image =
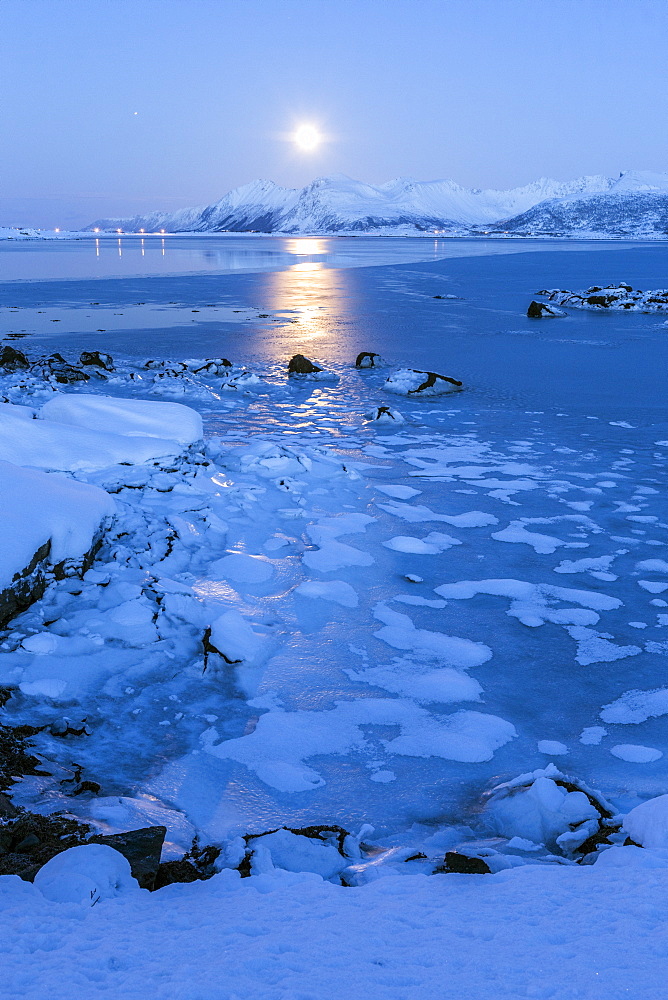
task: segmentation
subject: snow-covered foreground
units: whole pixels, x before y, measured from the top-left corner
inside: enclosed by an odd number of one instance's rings
[[[154,327],[130,333],[29,335],[15,343],[32,358],[57,348],[76,364],[81,346],[114,349],[116,368],[96,379],[65,385],[45,376],[48,365],[0,377],[0,395],[30,410],[0,413],[7,460],[95,487],[112,497],[116,518],[84,580],[66,576],[13,622],[0,648],[0,686],[11,690],[2,721],[44,727],[32,739],[47,774],[26,776],[11,788],[14,801],[36,812],[66,811],[105,833],[163,823],[168,829],[164,858],[181,857],[194,838],[221,847],[221,873],[208,882],[101,900],[94,906],[46,900],[38,887],[0,880],[7,904],[26,916],[8,923],[20,961],[12,977],[12,996],[137,995],[149,976],[159,997],[347,996],[357,988],[373,996],[654,997],[659,974],[638,988],[639,969],[656,967],[665,954],[649,934],[660,922],[665,840],[619,823],[633,806],[666,792],[668,571],[664,485],[668,430],[638,387],[637,356],[659,336],[656,317],[579,315],[551,323],[525,319],[527,299],[553,275],[483,299],[478,276],[486,265],[491,279],[512,265],[494,260],[372,269],[345,300],[335,272],[281,273],[236,282],[222,299],[193,279],[178,279],[179,310],[225,307],[223,324],[164,330],[161,356]],[[257,849],[250,879],[237,880],[244,835],[320,823],[340,825],[363,841],[359,854],[329,867],[306,847],[287,857],[285,842]],[[387,393],[388,374],[413,366],[464,381],[464,391],[440,397]],[[8,300],[51,321],[55,286],[15,284]],[[485,859],[493,875],[428,875],[453,848]],[[75,292],[122,312],[136,304],[137,289],[114,281]],[[186,404],[183,421],[134,424],[138,411],[117,401]],[[516,369],[506,360],[521,331],[526,353],[557,373],[530,391],[531,358]],[[629,836],[648,847],[578,848],[604,825],[618,846]],[[325,371],[288,378],[286,359],[300,349]],[[361,351],[380,351],[388,366],[356,370],[352,360]],[[595,357],[618,381],[599,385],[582,358]],[[24,954],[38,949],[42,979],[28,983]],[[58,289],[60,318],[77,311],[71,286]],[[225,353],[243,367],[202,366]],[[488,790],[521,774],[524,781],[489,797]],[[605,794],[602,812],[577,782]],[[579,379],[592,382],[589,398],[578,398]],[[462,297],[435,304],[433,289]],[[403,419],[374,420],[385,406]],[[75,795],[83,780],[101,786]],[[590,274],[563,285],[584,288]],[[595,866],[575,864],[588,851]]]
[[[335,886],[314,875],[277,871],[241,880],[236,872],[226,871],[205,882],[169,886],[153,894],[137,889],[93,905],[48,902],[38,888],[15,879],[0,879],[5,955],[0,996],[9,998],[69,1000],[74,996],[111,996],[131,1000],[263,1000],[363,996],[375,1000],[406,1000],[415,996],[453,1000],[517,1000],[525,997],[564,1000],[658,1000],[664,994],[666,957],[665,904],[668,858],[632,848],[612,848],[593,867],[575,868],[530,866],[494,875],[409,876],[384,879],[358,889]]]

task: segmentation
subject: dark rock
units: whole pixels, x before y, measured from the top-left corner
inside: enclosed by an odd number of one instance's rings
[[[88,780],[82,780],[72,792],[72,796],[77,796],[86,792],[89,792],[93,794],[98,794],[101,788],[100,784],[94,781]]]
[[[358,368],[371,368],[376,366],[376,359],[380,360],[380,355],[372,352],[361,352],[357,357],[355,361],[355,366]]]
[[[49,730],[51,735],[59,737],[91,735],[91,730],[84,719],[78,722],[74,722],[66,717],[52,721]]]
[[[83,366],[95,366],[103,369],[106,371],[114,371],[113,359],[110,354],[97,351],[83,351],[80,356],[80,364]]]
[[[30,368],[30,363],[26,355],[10,346],[4,346],[0,352],[0,367],[8,371],[26,370]]]
[[[202,874],[193,863],[185,859],[163,862],[159,865],[154,884],[154,890],[158,889],[170,884],[177,883],[187,883],[199,880],[205,880],[212,876]]]
[[[142,888],[153,890],[159,866],[162,847],[167,830],[165,826],[155,826],[113,835],[92,837],[89,842],[93,843],[104,844],[113,848],[123,855],[130,863],[132,874],[137,880]]]
[[[17,818],[20,814],[20,810],[14,806],[10,799],[5,795],[0,793],[0,820],[7,820]]]
[[[85,843],[90,833],[90,828],[76,821],[59,816],[43,816],[27,812],[19,812],[18,816],[0,827],[0,875],[14,874],[27,881],[32,881],[36,873],[49,859],[71,847]]]
[[[462,854],[456,851],[450,851],[445,854],[444,865],[438,871],[449,873],[482,874],[491,873],[491,869],[482,858]]]
[[[226,369],[233,367],[232,363],[226,358],[217,359],[207,360],[204,365],[194,370],[194,374],[202,374],[219,375],[226,374]]]
[[[320,367],[314,365],[311,361],[301,354],[297,354],[291,358],[288,367],[289,374],[308,374],[323,371]]]
[[[39,846],[41,842],[39,838],[34,833],[30,833],[15,846],[14,850],[19,853],[24,853],[29,852],[34,848]]]

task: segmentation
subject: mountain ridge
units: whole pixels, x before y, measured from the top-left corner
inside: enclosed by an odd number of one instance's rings
[[[466,188],[451,180],[418,181],[402,177],[377,185],[357,181],[343,174],[316,178],[300,189],[282,187],[262,178],[234,189],[214,203],[173,212],[157,212],[131,218],[96,220],[87,229],[157,232],[219,232],[223,231],[298,234],[343,234],[347,233],[410,234],[478,235],[482,233],[521,235],[596,235],[661,237],[668,235],[668,174],[629,170],[614,178],[601,175],[587,175],[565,182],[543,177],[529,184],[509,190]]]

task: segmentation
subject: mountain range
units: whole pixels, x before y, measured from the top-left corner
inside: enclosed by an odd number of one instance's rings
[[[316,179],[302,189],[283,188],[270,181],[258,180],[231,191],[220,200],[206,206],[121,219],[102,219],[90,224],[89,229],[158,232],[249,232],[303,234],[433,235],[434,231],[447,235],[491,235],[668,238],[668,174],[629,170],[614,178],[599,175],[583,176],[568,183],[542,178],[526,186],[507,190],[465,188],[450,180],[420,182],[401,178],[376,186],[339,175]]]

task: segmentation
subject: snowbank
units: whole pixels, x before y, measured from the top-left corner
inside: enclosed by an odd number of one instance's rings
[[[187,446],[203,438],[202,418],[194,409],[178,403],[116,398],[90,394],[65,394],[61,393],[45,404],[39,413],[43,419],[84,428],[88,430],[114,434],[122,436],[156,438],[176,442],[180,445]]]
[[[355,889],[334,885],[315,874],[274,870],[244,879],[229,869],[207,881],[168,886],[154,893],[125,891],[115,898],[75,898],[66,903],[45,898],[44,888],[10,876],[0,877],[0,899],[4,914],[2,996],[28,1000],[115,997],[123,1000],[236,997],[240,1000],[289,1000],[296,997],[325,997],[335,1000],[363,997],[373,1000],[403,1000],[408,997],[511,1000],[527,997],[591,1000],[662,996],[665,989],[665,893],[668,859],[630,846],[609,849],[594,866],[526,866],[488,875],[451,874],[390,876]]]
[[[0,414],[0,460],[37,469],[76,472],[91,472],[122,463],[137,464],[178,454],[182,449],[176,442],[152,437],[132,437],[100,430],[90,430],[53,420],[29,420],[4,412],[4,406]]]
[[[18,467],[2,461],[0,465],[0,590],[9,587],[17,574],[23,573],[30,565],[39,550],[48,545],[48,561],[52,564],[82,558],[89,550],[105,519],[114,515],[115,507],[113,499],[101,489],[56,475]]]

